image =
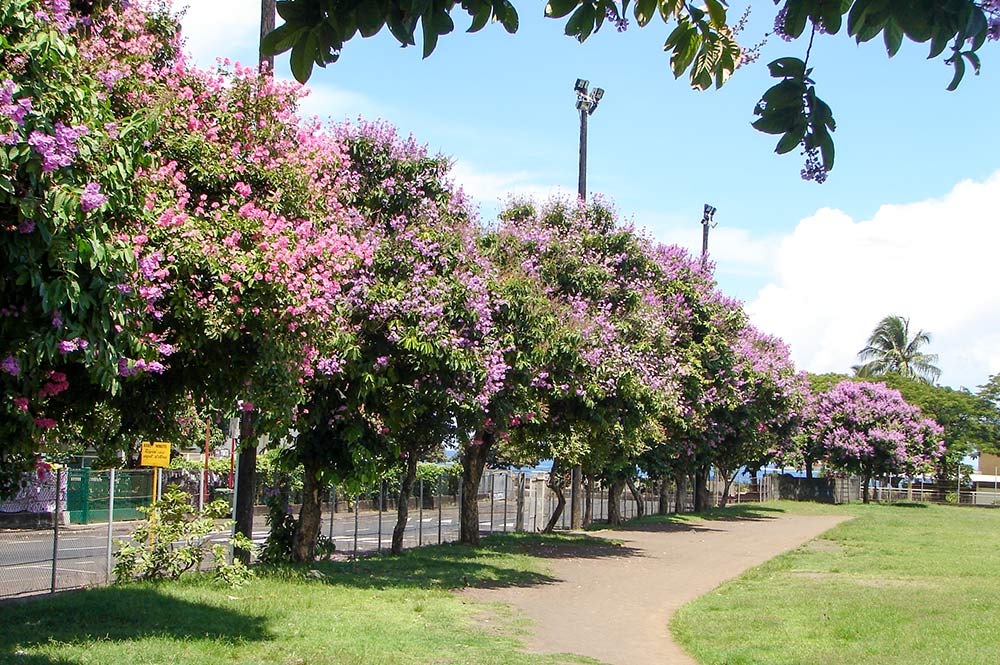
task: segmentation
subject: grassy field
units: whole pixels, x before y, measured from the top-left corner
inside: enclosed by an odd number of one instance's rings
[[[915,504],[893,506],[859,505],[839,507],[784,503],[764,505],[761,510],[840,513],[854,517],[816,540],[759,567],[682,608],[671,624],[674,637],[703,665],[777,665],[831,663],[894,665],[939,665],[1000,662],[1000,511]]]
[[[486,539],[483,550],[454,545],[413,550],[398,558],[379,557],[357,561],[316,564],[310,568],[289,568],[264,575],[237,590],[218,586],[205,577],[192,577],[175,584],[137,585],[70,592],[47,598],[0,604],[0,662],[21,664],[90,663],[103,665],[149,663],[328,663],[347,664],[472,663],[488,665],[591,662],[577,657],[542,657],[523,653],[517,636],[520,625],[508,609],[469,603],[452,591],[463,586],[544,584],[551,581],[534,553],[573,549],[578,544],[592,542],[583,537],[511,535]]]

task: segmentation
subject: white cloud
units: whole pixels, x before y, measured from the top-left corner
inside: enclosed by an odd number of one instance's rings
[[[348,119],[354,120],[360,115],[370,119],[388,114],[380,105],[361,93],[343,89],[327,84],[310,83],[307,87],[308,95],[299,101],[299,114],[304,117],[309,117],[315,115],[324,120],[329,119],[336,121]]]
[[[997,270],[997,249],[1000,245],[1000,171],[984,182],[961,182],[945,197],[903,205],[884,205],[870,220],[856,221],[839,210],[824,209],[801,221],[792,233],[780,240],[774,255],[773,277],[748,307],[752,319],[761,328],[786,339],[799,366],[811,372],[848,371],[872,329],[887,314],[910,317],[911,327],[932,333],[930,351],[938,353],[944,385],[975,387],[1000,370],[1000,282]]]
[[[709,247],[709,255],[711,260],[716,263],[717,272],[729,275],[759,277],[770,276],[778,241],[774,238],[755,238],[745,229],[720,225],[710,230]],[[689,250],[693,256],[700,256],[702,247],[702,228],[699,217],[688,220],[673,221],[667,225],[649,223],[650,217],[638,216],[637,222],[651,229],[657,239],[668,244],[676,244]]]
[[[461,186],[465,192],[488,210],[494,210],[500,202],[511,195],[531,197],[539,201],[544,201],[555,195],[564,196],[576,194],[559,186],[539,183],[540,174],[527,171],[500,172],[482,171],[468,161],[456,160],[452,165],[451,176],[457,184]]]
[[[189,0],[182,24],[183,35],[186,41],[186,48],[201,67],[213,66],[217,57],[228,57],[235,60],[243,59],[245,64],[252,64],[256,56],[259,37],[260,16],[259,3],[248,3],[244,0]],[[183,0],[177,5],[183,7]]]

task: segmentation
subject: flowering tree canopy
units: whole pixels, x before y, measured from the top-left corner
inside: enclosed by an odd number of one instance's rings
[[[943,430],[936,422],[923,416],[918,408],[907,403],[898,391],[876,383],[843,381],[818,397],[812,434],[822,444],[831,467],[862,475],[864,482],[866,503],[868,482],[873,478],[891,474],[912,475],[932,470],[934,462],[944,453]]]

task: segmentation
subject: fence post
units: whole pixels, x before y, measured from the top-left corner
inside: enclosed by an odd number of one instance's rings
[[[490,520],[489,533],[492,534],[494,530],[494,500],[495,478],[495,473],[491,472],[490,479]]]
[[[353,546],[353,558],[357,559],[358,545],[358,528],[359,520],[360,498],[357,494],[354,501],[354,523]]]
[[[115,495],[116,475],[116,471],[113,467],[109,472],[109,490],[108,513],[108,522],[106,548],[106,582],[110,583],[112,571],[113,547],[113,532]]]
[[[199,469],[199,482],[198,505],[198,510],[200,514],[204,509],[204,502],[207,483],[206,472],[204,469]]]
[[[228,562],[231,566],[233,562],[235,553],[232,541],[236,533],[236,512],[237,506],[236,497],[238,493],[240,474],[234,474],[233,491],[230,497],[232,502],[231,511],[231,516],[232,524],[230,536],[229,558]],[[155,474],[159,474],[159,466],[153,470]],[[239,464],[239,452],[236,457],[236,464]]]
[[[330,520],[330,524],[328,532],[328,539],[332,545],[334,542],[334,534],[335,530],[334,525],[336,501],[336,486],[332,484],[330,491],[330,503],[329,508]]]
[[[382,516],[384,497],[385,483],[383,479],[379,484],[378,505],[378,552],[381,553],[382,547]]]
[[[437,499],[438,507],[437,540],[439,546],[442,542],[442,520],[443,514],[442,501],[441,474],[439,474],[437,480]]]
[[[56,589],[57,577],[58,542],[59,526],[61,515],[61,503],[60,499],[61,489],[62,470],[61,465],[56,470],[55,502],[55,506],[53,526],[53,540],[52,557],[51,580],[50,592],[54,593]]]
[[[463,503],[462,498],[464,490],[464,475],[459,476],[458,489],[458,493],[456,499],[459,528],[459,536],[461,527],[463,514]],[[474,494],[474,500],[478,503],[478,487],[473,490]],[[475,528],[478,534],[479,527],[478,522],[475,526]]]
[[[524,529],[524,473],[520,473],[517,478],[517,490],[514,494],[517,505],[517,512],[514,518],[514,531],[521,533]]]
[[[506,533],[507,531],[507,512],[509,495],[508,491],[509,477],[509,473],[505,471],[504,476],[504,490],[503,513],[503,532]]]
[[[424,498],[423,500],[424,491],[423,478],[420,478],[418,488],[419,497],[418,504],[418,547],[422,547],[423,513],[423,506]]]

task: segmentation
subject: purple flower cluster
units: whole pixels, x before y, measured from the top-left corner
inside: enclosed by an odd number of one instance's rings
[[[28,143],[43,159],[43,172],[52,172],[58,168],[70,166],[78,151],[76,141],[82,136],[88,133],[88,128],[83,125],[69,127],[60,122],[55,122],[55,135],[49,135],[36,130],[31,133],[28,139]]]
[[[20,365],[17,359],[11,355],[9,355],[0,362],[0,369],[6,373],[13,376],[18,376],[21,371]]]
[[[0,83],[0,113],[12,120],[18,127],[23,126],[26,114],[32,110],[32,101],[30,97],[25,97],[14,100],[14,91],[15,85],[13,81],[8,79]]]
[[[108,197],[101,192],[99,183],[90,182],[85,187],[80,199],[82,209],[86,212],[99,208],[107,202]]]

